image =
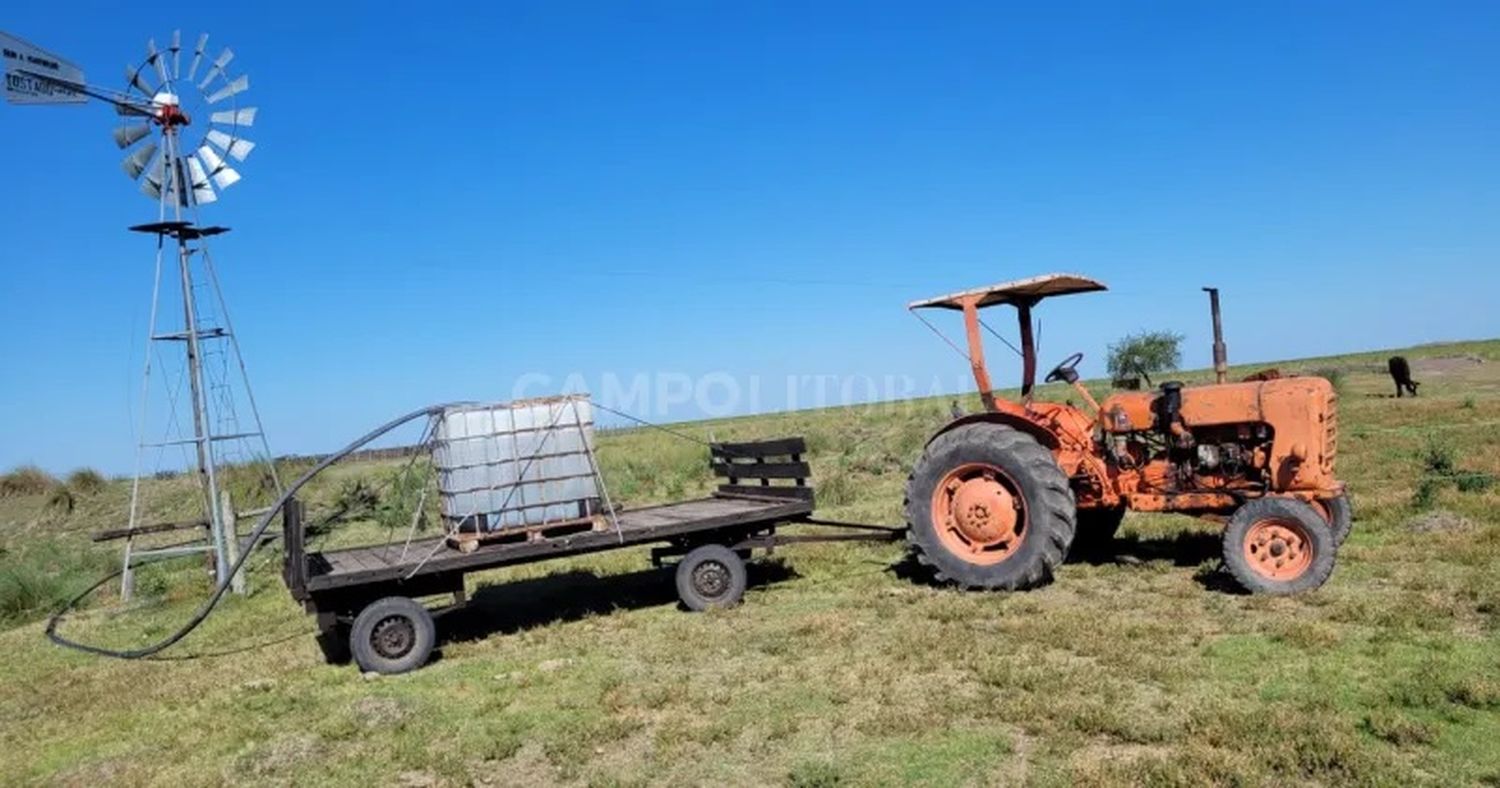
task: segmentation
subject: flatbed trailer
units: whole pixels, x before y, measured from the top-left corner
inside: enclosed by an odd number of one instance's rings
[[[608,528],[567,526],[518,530],[478,544],[451,543],[446,536],[412,541],[306,553],[301,502],[289,501],[283,512],[284,561],[283,578],[292,596],[317,618],[320,644],[331,660],[341,659],[347,649],[362,669],[397,674],[424,664],[437,640],[433,618],[466,604],[465,577],[467,573],[611,550],[650,545],[653,564],[680,555],[675,579],[680,599],[690,611],[737,604],[746,588],[745,561],[755,548],[766,550],[793,542],[848,540],[890,541],[901,537],[898,529],[813,520],[814,496],[803,438],[745,443],[712,443],[710,466],[725,482],[709,497],[618,511],[604,518]],[[799,522],[855,529],[855,533],[776,535],[777,525]],[[451,594],[452,603],[430,609],[417,599]]]

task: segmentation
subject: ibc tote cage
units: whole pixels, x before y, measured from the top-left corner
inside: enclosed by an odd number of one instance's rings
[[[506,402],[449,406],[437,417],[431,445],[440,498],[440,509],[450,540],[462,547],[475,547],[481,541],[552,535],[563,529],[620,531],[594,449],[593,408],[586,393]]]

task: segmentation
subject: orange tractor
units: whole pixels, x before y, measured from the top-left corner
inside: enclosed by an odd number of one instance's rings
[[[1217,384],[1190,386],[1168,381],[1154,391],[1121,391],[1099,402],[1079,382],[1080,353],[1074,353],[1047,374],[1044,381],[1069,383],[1085,407],[1034,400],[1036,357],[1031,311],[1045,297],[1105,290],[1100,282],[1076,275],[1054,274],[913,302],[909,309],[940,308],[962,312],[970,362],[985,410],[955,419],[929,440],[906,485],[908,540],[917,558],[943,580],[967,587],[1022,590],[1046,582],[1068,555],[1107,547],[1127,510],[1182,513],[1225,522],[1222,558],[1237,581],[1251,592],[1287,594],[1319,587],[1332,572],[1336,550],[1350,531],[1352,512],[1343,486],[1334,476],[1337,435],[1336,395],[1327,379],[1300,376],[1228,384],[1215,290],[1213,296]],[[979,309],[1004,304],[1018,309],[1023,372],[1019,403],[995,396],[985,362]]]

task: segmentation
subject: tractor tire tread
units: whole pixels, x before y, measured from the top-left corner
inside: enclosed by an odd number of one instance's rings
[[[1243,589],[1253,594],[1292,595],[1317,589],[1326,583],[1335,568],[1337,548],[1332,527],[1314,507],[1297,499],[1271,496],[1253,499],[1240,506],[1228,520],[1222,536],[1223,562],[1228,572]],[[1244,556],[1243,544],[1249,530],[1257,522],[1271,517],[1295,520],[1308,533],[1313,543],[1313,559],[1306,572],[1287,580],[1273,580],[1254,571]]]
[[[908,478],[903,506],[908,526],[906,534],[908,549],[920,565],[929,569],[935,582],[969,588],[1020,590],[1037,587],[1051,580],[1055,571],[1065,560],[1077,530],[1074,496],[1067,479],[1050,452],[1030,435],[1008,426],[990,423],[978,423],[959,427],[939,435],[930,442]],[[926,543],[918,524],[927,502],[915,503],[912,488],[918,482],[919,470],[934,457],[965,445],[975,443],[997,449],[1014,457],[1021,472],[1030,478],[1034,500],[1027,499],[1027,510],[1038,515],[1028,526],[1032,533],[1044,536],[1041,547],[1031,561],[1002,578],[988,577],[984,571],[1010,562],[984,567],[945,560],[932,552],[943,548]]]

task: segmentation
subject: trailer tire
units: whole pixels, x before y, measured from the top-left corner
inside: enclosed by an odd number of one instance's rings
[[[722,545],[711,544],[697,547],[687,553],[677,566],[675,575],[676,587],[681,601],[689,610],[698,611],[731,607],[739,603],[747,587],[747,572],[745,563],[736,552]]]
[[[1076,506],[1068,480],[1050,452],[1031,435],[997,423],[972,423],[944,432],[930,442],[908,478],[905,505],[908,547],[920,564],[931,569],[935,580],[969,588],[1016,590],[1031,588],[1047,583],[1064,560],[1076,533]]]
[[[1333,571],[1337,547],[1331,526],[1312,505],[1293,498],[1263,497],[1246,502],[1230,517],[1223,535],[1223,561],[1230,573],[1244,589],[1255,594],[1289,595],[1316,589],[1325,583]]]
[[[355,619],[350,632],[350,647],[355,661],[363,671],[384,674],[399,674],[421,667],[428,660],[436,640],[435,624],[430,612],[418,602],[406,597],[394,596],[380,599],[366,606]]]

